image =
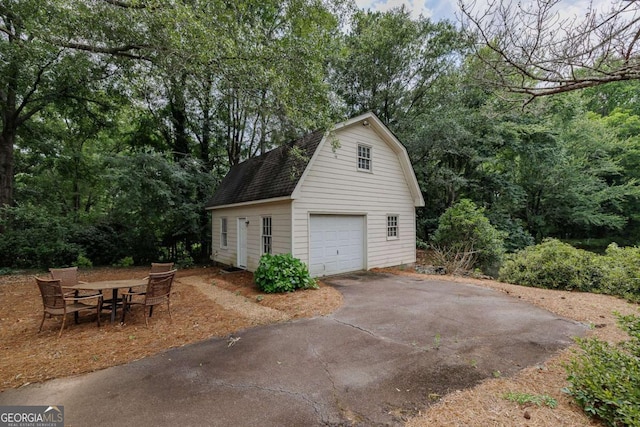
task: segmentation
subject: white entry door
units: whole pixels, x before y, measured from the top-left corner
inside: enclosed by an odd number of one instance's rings
[[[310,263],[309,268],[311,276],[321,276],[365,269],[365,216],[335,215],[310,215]]]
[[[240,268],[247,268],[247,218],[238,218],[237,233],[237,266]]]

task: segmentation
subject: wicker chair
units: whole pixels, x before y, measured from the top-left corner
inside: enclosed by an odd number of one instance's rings
[[[169,263],[151,263],[151,268],[150,273],[156,273],[167,272],[172,270],[174,266],[173,262]]]
[[[89,310],[96,310],[98,328],[100,325],[100,312],[102,304],[102,294],[96,294],[80,296],[75,296],[74,290],[65,292],[60,279],[44,279],[36,277],[35,279],[40,290],[43,302],[43,317],[40,325],[39,332],[41,332],[47,313],[51,316],[63,316],[62,323],[58,337],[61,336],[65,325],[67,314],[74,313],[75,322],[78,323],[77,312]],[[97,299],[97,304],[88,304],[84,302],[93,299]]]
[[[168,309],[170,320],[171,318],[171,310],[170,303],[171,289],[177,269],[172,271],[157,273],[150,273],[148,279],[148,283],[145,290],[141,292],[131,291],[123,293],[123,306],[121,323],[124,323],[128,305],[140,305],[144,306],[145,324],[148,328],[148,317],[151,317],[153,312],[153,306],[166,302]],[[149,307],[149,316],[146,315],[146,307]]]
[[[50,268],[49,271],[53,279],[60,280],[62,288],[73,287],[81,283],[86,283],[78,280],[78,267],[69,267],[67,268]]]
[[[168,272],[173,269],[174,263],[172,262],[170,263],[151,263],[150,273],[157,273]],[[145,290],[145,286],[139,286],[141,287],[129,288],[129,295],[128,299],[131,300],[131,293],[135,292],[135,293],[140,295],[144,294]],[[150,276],[147,276],[140,280],[148,280]]]

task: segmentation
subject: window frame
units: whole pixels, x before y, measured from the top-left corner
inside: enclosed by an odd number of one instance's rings
[[[386,214],[386,228],[387,240],[395,240],[399,239],[399,214]]]
[[[370,145],[358,143],[356,148],[357,170],[363,172],[372,173],[372,157],[373,147]],[[367,156],[362,155],[361,150],[366,150]],[[368,167],[363,167],[364,164]]]
[[[227,249],[228,247],[228,218],[226,217],[220,217],[220,248],[223,249]]]
[[[273,223],[272,216],[261,216],[261,223],[260,234],[261,238],[260,240],[261,254],[263,255],[267,253],[272,254],[273,252]],[[266,230],[269,233],[265,233]]]

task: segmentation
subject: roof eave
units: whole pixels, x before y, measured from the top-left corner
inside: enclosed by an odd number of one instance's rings
[[[275,203],[279,202],[292,200],[294,199],[293,195],[288,195],[290,196],[285,196],[266,199],[255,200],[222,205],[215,206],[205,207],[205,210],[210,211],[231,208],[240,207],[258,204]]]

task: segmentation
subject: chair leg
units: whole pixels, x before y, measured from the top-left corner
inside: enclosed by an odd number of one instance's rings
[[[101,320],[100,318],[102,306],[102,299],[100,298],[98,299],[97,312],[97,327],[99,328],[101,324]]]
[[[127,308],[127,298],[125,297],[123,297],[123,304],[122,311],[121,324],[124,324],[125,320],[125,315]]]
[[[171,309],[170,305],[170,301],[168,298],[167,303],[168,307],[168,311],[170,319],[171,322],[172,320]]]
[[[153,310],[154,306],[152,304],[150,307],[149,313],[149,317],[152,317]]]
[[[66,313],[64,314],[63,315],[62,323],[61,328],[58,337],[59,339],[61,336],[65,325],[66,317]]]
[[[153,311],[153,306],[150,306],[149,316],[148,317],[146,315],[146,308],[145,306],[144,311],[145,325],[148,329],[148,318],[149,317],[151,317],[152,309]]]
[[[42,327],[44,323],[46,316],[47,313],[45,312],[44,311],[43,316],[39,329],[38,333],[40,333],[42,331]]]
[[[79,312],[76,311],[74,314],[74,320],[75,324],[78,324],[79,322]]]

